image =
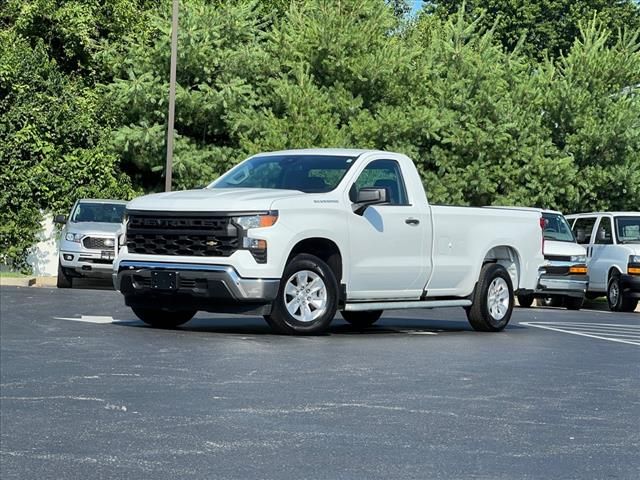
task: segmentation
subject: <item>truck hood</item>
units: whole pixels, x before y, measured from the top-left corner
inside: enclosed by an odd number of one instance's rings
[[[228,188],[210,189],[205,189],[169,192],[148,195],[134,199],[127,206],[127,210],[132,211],[138,210],[147,211],[166,211],[213,212],[217,211],[232,212],[269,210],[275,200],[307,195],[301,191],[291,190],[248,188],[242,188],[232,189]]]
[[[570,242],[565,242],[550,240],[545,240],[544,245],[544,251],[545,255],[564,256],[571,256],[586,255],[586,249],[582,246],[576,243]]]
[[[70,222],[66,224],[66,231],[86,235],[90,234],[95,235],[114,235],[123,230],[123,223],[94,222]]]

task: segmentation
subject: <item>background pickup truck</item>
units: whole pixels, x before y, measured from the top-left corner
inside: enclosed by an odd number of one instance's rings
[[[276,332],[288,334],[316,334],[326,330],[338,309],[347,321],[359,327],[371,326],[384,310],[452,306],[465,307],[469,322],[476,331],[501,331],[510,320],[515,294],[531,294],[537,285],[539,267],[543,262],[540,216],[537,212],[480,208],[429,206],[419,174],[411,160],[404,155],[382,151],[323,149],[263,153],[245,160],[204,189],[147,195],[131,201],[127,207],[126,232],[120,239],[121,249],[114,265],[114,284],[138,317],[152,326],[168,328],[188,322],[197,311],[262,314]]]

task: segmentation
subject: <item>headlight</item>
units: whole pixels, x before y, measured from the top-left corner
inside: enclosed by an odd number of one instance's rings
[[[586,256],[584,255],[579,255],[575,256],[571,256],[570,259],[571,262],[582,263],[586,263]]]
[[[71,242],[80,243],[82,236],[81,234],[77,233],[68,232],[67,234],[66,232],[65,238],[66,240]]]
[[[629,263],[636,263],[640,264],[640,255],[631,255],[629,258]]]
[[[245,230],[253,228],[267,227],[271,226],[275,224],[278,218],[277,212],[270,212],[266,214],[262,214],[232,217],[232,221],[241,226]]]

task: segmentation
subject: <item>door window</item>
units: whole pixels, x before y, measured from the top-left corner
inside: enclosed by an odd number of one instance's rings
[[[612,228],[611,219],[607,217],[602,217],[598,226],[596,238],[594,243],[599,244],[613,244]]]
[[[386,188],[388,204],[395,205],[409,205],[406,190],[399,165],[396,161],[390,160],[375,160],[368,165],[362,172],[354,185],[356,190],[351,192],[352,197],[355,196],[356,192],[364,188]]]
[[[588,217],[584,218],[577,218],[573,226],[573,231],[579,244],[590,244],[593,228],[596,221],[596,217]]]

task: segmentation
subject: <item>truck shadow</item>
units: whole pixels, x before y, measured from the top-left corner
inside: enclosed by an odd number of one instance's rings
[[[86,278],[73,278],[73,289],[92,290],[114,290],[112,281],[110,278],[106,279],[100,278]]]
[[[339,336],[360,336],[365,337],[373,335],[432,335],[471,332],[475,333],[466,321],[458,320],[420,319],[411,318],[393,317],[385,318],[373,326],[362,329],[356,328],[337,317],[326,333],[314,337]],[[195,318],[189,322],[177,328],[157,331],[174,332],[185,332],[234,335],[265,335],[286,338],[314,338],[307,336],[286,336],[275,334],[263,319],[256,317],[249,317],[243,316],[218,318],[207,318],[203,316]],[[116,322],[114,325],[143,328],[153,328],[133,318]],[[516,325],[508,325],[507,330],[520,330],[526,328]]]

